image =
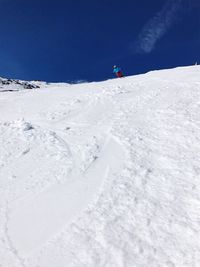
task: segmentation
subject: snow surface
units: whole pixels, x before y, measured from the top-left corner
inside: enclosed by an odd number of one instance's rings
[[[157,71],[141,75],[95,83],[86,83],[77,85],[36,83],[41,88],[16,91],[16,84],[9,83],[9,89],[0,93],[0,267],[112,267],[200,266],[200,66],[193,66],[171,70]]]

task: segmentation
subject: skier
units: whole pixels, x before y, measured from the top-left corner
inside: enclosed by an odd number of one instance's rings
[[[118,78],[124,77],[123,76],[123,72],[122,74],[121,68],[120,68],[115,65],[114,67],[113,65],[113,73],[115,73]]]

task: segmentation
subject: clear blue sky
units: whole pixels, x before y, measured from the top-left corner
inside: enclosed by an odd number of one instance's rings
[[[191,65],[200,60],[200,0],[98,0],[13,0],[0,0],[1,13],[0,20],[0,76],[30,80],[63,81],[76,81],[81,80],[94,81],[107,79],[113,77],[112,70],[113,65],[120,65],[127,76],[145,72],[150,70],[173,67],[183,65]]]

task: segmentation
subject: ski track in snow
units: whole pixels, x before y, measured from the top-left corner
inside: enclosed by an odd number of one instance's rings
[[[143,75],[98,83],[69,86],[52,86],[24,93],[3,93],[0,97],[3,107],[0,128],[1,141],[0,170],[0,267],[86,267],[161,266],[200,266],[200,189],[199,185],[200,171],[200,121],[199,117],[200,107],[200,97],[199,66],[194,67],[154,72]]]
[[[70,178],[71,182],[68,181],[59,185],[50,187],[45,191],[29,199],[27,198],[17,203],[15,202],[11,208],[15,212],[11,213],[8,228],[13,241],[22,253],[37,249],[40,245],[45,243],[53,235],[54,235],[68,223],[84,208],[90,203],[102,182],[102,180],[105,176],[110,174],[111,170],[109,169],[114,169],[115,171],[120,170],[121,163],[123,162],[123,150],[111,136],[96,159],[83,174],[72,173]],[[115,155],[112,154],[114,151]]]

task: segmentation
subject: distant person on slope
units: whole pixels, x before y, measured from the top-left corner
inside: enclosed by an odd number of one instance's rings
[[[115,65],[114,67],[113,65],[113,73],[115,73],[118,78],[124,77],[123,76],[123,72],[122,74],[121,68],[120,68]]]

